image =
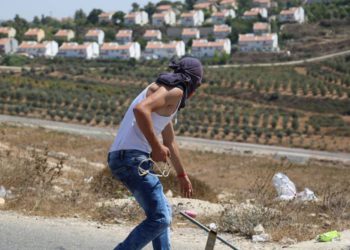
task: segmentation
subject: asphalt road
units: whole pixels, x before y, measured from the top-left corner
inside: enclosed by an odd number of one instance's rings
[[[0,250],[83,250],[111,250],[120,242],[125,238],[132,229],[131,225],[103,224],[91,221],[85,221],[78,218],[48,218],[36,216],[27,216],[11,212],[0,210]],[[203,250],[205,247],[207,234],[203,231],[189,228],[175,229],[172,233],[172,245],[173,249],[184,250]],[[220,243],[217,243],[216,249],[229,249]],[[144,250],[153,249],[150,243]]]
[[[27,216],[13,212],[0,210],[0,250],[83,250],[111,250],[120,242],[125,238],[132,229],[131,225],[113,224],[101,224],[97,222],[84,220],[77,218],[48,218],[36,216]],[[284,249],[305,250],[350,250],[350,229],[341,233],[341,240],[333,242],[323,243],[318,243],[314,240],[303,242],[287,247],[277,243],[254,243],[248,239],[230,234],[219,234],[240,250],[280,250]],[[201,250],[205,249],[207,238],[207,233],[199,229],[184,227],[179,228],[174,228],[171,233],[172,249],[177,250]],[[228,250],[228,247],[217,241],[215,245],[215,250]],[[150,243],[144,250],[149,250],[153,249]]]
[[[275,146],[271,146],[256,144],[242,143],[195,138],[178,136],[177,140],[181,148],[193,150],[198,150],[212,152],[222,152],[234,154],[243,154],[266,155],[272,156],[278,158],[285,157],[294,162],[300,163],[304,163],[311,159],[331,161],[337,161],[346,163],[350,163],[350,153],[340,153],[312,150],[308,150],[297,148],[291,148]],[[57,131],[94,137],[100,139],[112,141],[115,135],[116,130],[105,128],[87,126],[37,119],[4,115],[0,115],[0,123],[7,122],[14,123],[25,126],[30,126],[41,127]]]

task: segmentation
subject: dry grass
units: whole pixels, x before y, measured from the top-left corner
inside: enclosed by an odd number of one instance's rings
[[[216,201],[217,194],[224,191],[237,202],[228,208],[221,221],[222,229],[233,232],[239,232],[245,235],[251,235],[253,227],[261,223],[275,241],[287,236],[298,240],[310,239],[322,232],[329,230],[341,230],[350,227],[350,170],[349,166],[327,162],[311,162],[306,165],[296,165],[267,158],[248,156],[238,156],[200,152],[182,151],[183,160],[191,176],[195,192],[195,198]],[[104,207],[96,208],[96,202],[103,201],[113,198],[131,198],[129,193],[118,181],[114,180],[108,168],[97,168],[87,163],[91,161],[104,164],[109,142],[47,131],[43,129],[21,128],[2,126],[0,130],[0,185],[10,188],[16,196],[7,200],[5,208],[23,211],[27,213],[54,216],[70,216],[77,215],[103,221],[115,222],[115,217],[119,220],[138,220],[144,215],[140,209],[127,207],[118,210]],[[283,172],[296,184],[298,192],[307,187],[315,192],[320,201],[307,203],[287,202],[275,202],[276,193],[272,185],[272,176],[277,172]],[[165,191],[172,190],[175,196],[179,194],[175,176],[162,180]],[[78,159],[86,159],[89,161],[73,161],[68,158],[63,159],[50,157],[47,148],[49,144],[49,151],[63,152]],[[40,149],[40,151],[27,150],[29,146]],[[92,182],[86,183],[85,179],[93,176]],[[1,148],[4,143],[10,148],[6,150]]]
[[[267,168],[263,166],[260,170],[255,169],[255,178],[248,187],[247,190],[241,190],[241,195],[236,197],[240,197],[242,202],[248,202],[248,207],[244,207],[240,209],[233,208],[225,213],[222,219],[223,228],[228,231],[239,232],[248,236],[253,236],[253,229],[257,224],[262,224],[274,240],[279,240],[286,236],[298,240],[307,240],[313,238],[318,234],[324,231],[331,230],[342,230],[350,227],[350,192],[349,183],[350,169],[326,166],[321,169],[318,165],[301,166],[289,164],[282,164],[275,167]],[[315,191],[319,201],[317,202],[299,202],[295,201],[283,202],[279,202],[275,200],[276,194],[271,181],[274,174],[280,171],[286,173],[297,185],[297,190],[301,192],[304,187],[308,187]]]

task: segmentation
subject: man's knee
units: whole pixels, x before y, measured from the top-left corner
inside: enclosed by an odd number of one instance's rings
[[[161,231],[165,229],[170,226],[172,220],[171,215],[168,210],[165,210],[161,213],[159,213],[154,216],[151,218],[150,219],[154,227],[160,230]]]

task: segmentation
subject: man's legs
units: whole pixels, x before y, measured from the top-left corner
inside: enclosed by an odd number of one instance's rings
[[[170,236],[170,225],[165,231],[152,241],[153,248],[156,249],[171,249],[170,241],[171,243]],[[172,215],[172,211],[169,203],[167,201],[167,206],[170,217],[171,219]],[[165,197],[164,197],[165,199],[167,198]]]
[[[133,249],[141,249],[146,246],[149,242],[153,241],[153,246],[155,250],[166,250],[170,249],[170,241],[169,228],[171,221],[171,216],[168,209],[166,200],[164,196],[162,186],[157,177],[148,175],[141,178],[150,179],[157,179],[155,184],[153,180],[142,182],[139,188],[134,191],[134,195],[136,199],[145,212],[147,217],[143,222],[133,229],[133,230],[124,241],[124,242],[117,246],[116,250]]]
[[[163,188],[158,177],[148,174],[145,176],[139,176],[137,168],[139,162],[148,157],[142,155],[130,157],[126,154],[123,159],[111,155],[109,162],[110,167],[114,176],[121,180],[132,193],[137,201],[144,210],[147,218],[133,230],[125,240],[114,249],[117,250],[134,250],[141,249],[154,240],[153,245],[155,250],[166,250],[170,249],[170,243],[169,228],[171,221],[171,214],[169,205],[163,192]]]

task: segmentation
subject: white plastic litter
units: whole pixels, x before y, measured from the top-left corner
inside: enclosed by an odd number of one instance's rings
[[[277,200],[291,200],[295,198],[296,194],[296,189],[295,185],[287,176],[282,173],[276,173],[273,178],[273,184],[277,192],[278,196]]]
[[[304,201],[312,201],[317,200],[317,198],[313,191],[307,188],[305,188],[304,191],[297,193],[296,198],[297,200]]]
[[[267,242],[271,240],[269,239],[271,239],[269,234],[264,233],[264,234],[257,235],[253,235],[252,237],[252,241],[255,242]]]
[[[317,200],[317,198],[314,192],[308,188],[306,188],[301,192],[297,193],[297,191],[295,185],[285,174],[281,173],[276,173],[273,178],[273,183],[278,195],[277,200],[285,200],[283,201],[291,200],[295,199],[299,201],[312,201]]]
[[[4,186],[0,186],[0,198],[5,198],[6,196],[7,192]]]
[[[217,225],[214,223],[210,223],[209,227],[210,229],[211,230],[216,231],[217,229]]]

